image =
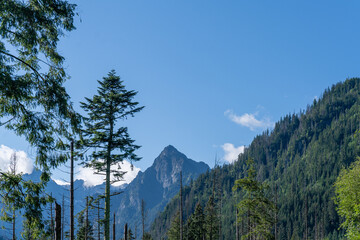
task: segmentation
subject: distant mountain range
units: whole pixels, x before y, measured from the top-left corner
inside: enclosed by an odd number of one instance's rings
[[[194,180],[201,174],[209,170],[209,166],[202,162],[196,162],[188,158],[171,145],[168,145],[155,160],[152,166],[147,169],[143,172],[139,172],[136,178],[129,184],[125,184],[118,187],[111,187],[111,191],[115,192],[122,191],[122,193],[111,198],[111,214],[116,213],[117,235],[121,234],[126,222],[133,231],[137,228],[139,237],[141,226],[141,216],[140,212],[141,200],[144,199],[146,210],[146,229],[150,228],[150,224],[167,203],[176,195],[180,188],[179,175],[181,170],[183,173],[183,185],[189,184],[192,179]],[[75,213],[77,213],[85,208],[86,204],[86,196],[95,196],[104,193],[105,184],[89,187],[85,186],[83,180],[77,180],[74,182],[75,196]],[[61,204],[64,196],[65,210],[65,231],[68,230],[70,221],[69,216],[69,186],[59,185],[55,181],[51,180],[47,183],[46,192],[51,195]],[[28,180],[39,181],[41,173],[39,170],[35,170],[30,174],[25,174],[23,179]],[[11,236],[9,230],[0,229],[0,240],[2,235],[6,239]],[[90,209],[90,217],[94,225],[96,225],[95,221],[96,209]],[[22,220],[19,216],[16,223],[16,230],[22,229]],[[49,215],[49,211],[45,211],[44,216],[45,220]]]

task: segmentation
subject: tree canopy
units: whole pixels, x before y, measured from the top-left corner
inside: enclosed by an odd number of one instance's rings
[[[341,223],[341,227],[346,229],[346,236],[350,239],[360,239],[360,157],[358,160],[352,164],[349,168],[341,170],[341,171],[335,183],[335,192],[336,196],[335,201],[337,205],[337,210],[339,215],[343,218],[343,222]]]
[[[68,77],[63,67],[64,57],[59,54],[57,47],[58,40],[65,32],[75,29],[74,25],[75,5],[65,0],[44,0],[40,1],[34,0],[21,1],[17,0],[1,0],[0,5],[0,114],[1,125],[12,130],[17,134],[25,137],[28,142],[37,149],[36,163],[46,171],[55,166],[66,159],[64,155],[60,155],[55,151],[64,144],[60,136],[66,136],[68,127],[78,122],[77,114],[73,111],[68,94],[63,86],[64,82]]]

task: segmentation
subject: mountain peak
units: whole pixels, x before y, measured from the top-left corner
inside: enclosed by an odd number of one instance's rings
[[[169,145],[163,149],[162,153],[170,153],[179,152],[174,146],[170,145]]]
[[[164,164],[166,164],[170,163],[171,165],[174,164],[182,164],[185,158],[186,159],[188,158],[182,153],[177,150],[174,146],[170,145],[169,145],[163,149],[163,150],[155,160],[153,164],[153,166],[164,167]]]

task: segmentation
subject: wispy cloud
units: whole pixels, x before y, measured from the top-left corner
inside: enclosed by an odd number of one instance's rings
[[[252,114],[246,113],[240,116],[236,115],[232,110],[226,110],[224,114],[232,121],[240,125],[247,127],[252,131],[254,131],[257,129],[263,129],[270,128],[274,126],[274,125],[273,121],[272,123],[269,118],[264,118],[260,120],[255,118],[257,114]]]
[[[78,173],[75,178],[84,180],[84,185],[87,186],[93,186],[101,184],[104,182],[104,176],[102,175],[94,174],[93,170],[89,168],[80,167]],[[131,167],[131,165],[128,161],[124,161],[118,165],[121,167],[120,171],[122,171],[126,172],[123,177],[124,177],[124,180],[119,182],[114,183],[113,186],[119,186],[126,183],[130,183],[137,175],[140,170],[140,168],[136,168],[135,166]],[[112,166],[111,169],[114,170],[118,170],[118,166]]]
[[[17,158],[16,173],[21,173],[19,172],[31,174],[32,173],[34,166],[33,167],[33,162],[27,155],[24,151],[17,151],[11,148],[1,144],[0,149],[0,170],[3,171],[9,171],[10,169],[10,163],[11,157],[15,152]]]
[[[239,154],[243,153],[245,149],[245,146],[242,146],[236,147],[232,144],[230,143],[226,143],[221,146],[224,152],[224,155],[223,159],[228,162],[231,163],[237,160]]]

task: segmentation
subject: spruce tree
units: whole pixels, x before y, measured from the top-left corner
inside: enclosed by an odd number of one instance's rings
[[[97,82],[101,85],[98,89],[98,93],[91,98],[85,98],[86,101],[81,103],[82,108],[86,111],[88,115],[84,120],[85,128],[83,132],[84,138],[84,145],[95,149],[92,154],[92,159],[84,165],[87,167],[93,168],[96,174],[100,174],[105,175],[105,200],[104,235],[106,240],[110,240],[110,184],[122,180],[124,172],[120,170],[120,163],[126,159],[132,162],[141,159],[134,153],[140,146],[134,144],[134,140],[130,138],[127,127],[119,126],[118,121],[134,116],[134,114],[142,110],[143,107],[139,107],[137,102],[132,100],[138,92],[126,90],[119,76],[118,77],[113,69],[102,81]],[[119,170],[114,170],[110,168],[117,165]]]
[[[205,208],[205,223],[206,239],[210,240],[214,240],[219,238],[219,218],[218,216],[214,198],[213,196],[210,196],[209,200]]]
[[[206,234],[205,231],[205,218],[204,214],[203,209],[200,203],[197,203],[194,213],[190,216],[189,221],[189,227],[188,232],[189,240],[201,240],[205,239]]]
[[[83,211],[81,211],[77,217],[78,225],[77,229],[78,229],[77,233],[76,240],[95,240],[94,236],[94,232],[92,223],[88,220],[87,221],[84,215],[86,213]]]
[[[180,213],[181,212],[177,211],[171,222],[170,228],[167,233],[167,236],[169,240],[179,240],[180,238]]]
[[[145,233],[143,237],[143,240],[153,240],[152,236],[148,233]]]
[[[254,166],[254,162],[251,158],[247,162],[248,171],[247,169],[247,177],[242,178],[235,181],[235,185],[233,188],[233,192],[240,188],[243,192],[243,197],[241,201],[237,205],[239,217],[239,221],[245,222],[247,226],[246,234],[242,235],[241,240],[258,238],[263,239],[275,239],[272,233],[272,229],[274,222],[273,214],[275,210],[275,206],[273,202],[266,197],[265,193],[266,185],[256,180],[256,172]]]

